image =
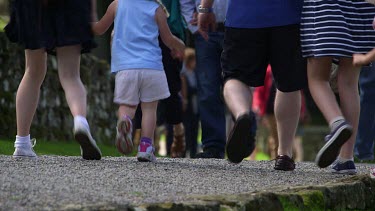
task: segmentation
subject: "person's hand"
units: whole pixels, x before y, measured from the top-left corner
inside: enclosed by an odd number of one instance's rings
[[[184,59],[184,51],[179,51],[175,49],[173,49],[172,48],[171,53],[172,58],[177,59],[180,61],[183,61]]]
[[[197,26],[198,24],[198,13],[196,12],[194,12],[192,18],[192,19],[189,23],[194,26]]]
[[[353,57],[353,65],[356,66],[361,66],[365,65],[369,63],[369,61],[367,61],[367,59],[366,55],[362,54],[354,54]]]
[[[198,16],[198,28],[199,26],[198,33],[200,33],[207,41],[208,39],[208,35],[207,37],[206,35],[207,39],[201,34],[203,33],[207,34],[210,31],[216,31],[216,18],[214,14],[215,13],[199,13]]]

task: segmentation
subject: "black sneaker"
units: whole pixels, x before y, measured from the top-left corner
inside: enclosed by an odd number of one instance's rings
[[[209,148],[200,153],[197,153],[194,158],[211,159],[209,158],[218,159],[223,159],[224,157],[224,153],[223,153],[216,149],[212,148]]]
[[[278,155],[275,160],[275,164],[274,168],[275,170],[292,171],[295,169],[295,163],[293,159],[286,155]]]
[[[339,154],[341,148],[348,140],[351,137],[353,129],[351,125],[344,121],[333,131],[328,135],[325,137],[326,141],[325,145],[321,148],[316,157],[315,163],[321,168],[324,168],[328,166],[334,162]]]
[[[229,161],[235,163],[239,163],[245,158],[249,156],[253,151],[255,147],[255,135],[252,131],[252,126],[256,123],[252,121],[253,119],[251,114],[243,114],[236,120],[233,128],[229,134],[226,146],[226,150]]]

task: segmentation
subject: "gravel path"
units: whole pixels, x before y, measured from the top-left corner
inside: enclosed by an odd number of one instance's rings
[[[274,161],[244,161],[238,165],[234,165],[225,160],[209,159],[211,160],[177,159],[160,158],[156,163],[139,163],[135,158],[119,157],[106,157],[99,161],[85,161],[79,157],[41,156],[36,160],[14,159],[10,156],[0,156],[0,210],[38,210],[59,209],[68,205],[91,205],[96,204],[137,205],[148,203],[179,201],[187,200],[189,195],[209,195],[245,193],[273,188],[280,186],[320,185],[329,182],[333,182],[348,176],[330,174],[329,169],[319,169],[312,163],[297,163],[297,169],[292,172],[283,172],[273,170]],[[357,165],[360,174],[368,173],[369,165]]]

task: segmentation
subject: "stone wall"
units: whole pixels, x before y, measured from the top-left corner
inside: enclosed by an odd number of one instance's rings
[[[87,117],[94,136],[98,142],[111,142],[115,135],[116,113],[116,107],[113,103],[113,90],[114,82],[109,70],[109,65],[105,61],[97,59],[94,55],[86,54],[82,56],[81,67],[81,78],[86,87],[88,95],[88,112]],[[65,99],[64,93],[58,78],[56,57],[49,55],[48,62],[48,69],[46,77],[41,89],[40,100],[36,114],[34,118],[31,130],[32,137],[53,141],[62,140],[73,140],[72,132],[73,124],[73,119]],[[0,33],[0,119],[0,138],[13,139],[16,134],[15,101],[16,92],[24,72],[24,52],[22,48],[8,42],[4,33]]]

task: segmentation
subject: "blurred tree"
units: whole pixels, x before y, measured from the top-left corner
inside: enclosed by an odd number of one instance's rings
[[[109,63],[110,59],[110,49],[111,51],[110,44],[110,35],[112,30],[112,26],[105,34],[101,36],[97,36],[96,39],[98,46],[93,52],[99,58],[107,60]],[[105,13],[109,5],[112,1],[113,0],[97,0],[97,8],[98,18],[100,19]]]

